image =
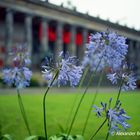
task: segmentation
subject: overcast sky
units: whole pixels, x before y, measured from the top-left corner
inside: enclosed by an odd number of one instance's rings
[[[72,5],[77,7],[77,11],[84,13],[88,12],[90,14],[88,15],[98,16],[98,15],[103,19],[110,19],[110,21],[115,22],[119,21],[120,24],[129,26],[129,27],[133,28],[133,27],[138,30],[140,30],[140,0],[70,0],[72,4]],[[67,2],[68,0],[49,0],[49,2],[59,5],[63,2],[65,7],[71,6],[67,4]]]

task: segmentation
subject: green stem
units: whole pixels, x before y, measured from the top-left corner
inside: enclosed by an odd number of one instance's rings
[[[60,71],[57,71],[53,79],[50,84],[50,87],[49,85],[44,95],[43,100],[43,111],[44,125],[45,139],[47,140],[47,128],[46,125],[47,127],[46,118],[46,105],[45,107],[46,96],[48,92],[50,89],[50,88],[55,80],[59,72]]]
[[[123,84],[123,82],[125,81],[121,80],[119,91],[117,97],[115,105],[115,108],[118,102],[120,97],[121,91]]]
[[[84,91],[80,100],[77,107],[72,120],[70,127],[68,131],[68,132],[67,139],[71,131],[76,118],[78,112],[82,102],[88,89],[91,82],[93,78],[96,73],[99,66],[102,58],[101,58],[95,70],[91,76]]]
[[[87,115],[86,120],[84,124],[83,130],[82,131],[82,135],[84,135],[87,125],[92,109],[93,105],[94,104],[98,94],[99,88],[101,84],[103,77],[103,73],[105,72],[102,71],[100,76],[96,90],[96,92],[93,97],[89,110]]]
[[[109,132],[108,131],[105,140],[108,140],[109,137]],[[109,131],[109,130],[108,130]]]
[[[68,137],[71,131],[75,120],[80,107],[83,100],[87,91],[91,81],[94,75],[95,74],[93,74],[90,79],[84,92],[79,102],[77,107],[73,118],[68,132]]]
[[[89,140],[92,140],[100,130],[104,125],[106,123],[107,119],[108,118],[106,118],[97,130],[90,138]]]
[[[22,100],[19,90],[20,89],[17,89],[18,101],[21,113],[24,121],[29,134],[31,137],[31,131],[30,130],[29,123],[28,123],[26,114]]]
[[[72,107],[68,116],[68,118],[66,124],[66,133],[68,130],[68,124],[70,120],[72,113],[76,104],[77,98],[79,97],[79,93],[78,95],[77,93],[74,99]],[[86,70],[85,70],[83,75],[80,81],[80,83],[78,87],[78,94],[80,90],[80,89],[82,86],[85,78],[89,70],[89,67],[86,67]]]

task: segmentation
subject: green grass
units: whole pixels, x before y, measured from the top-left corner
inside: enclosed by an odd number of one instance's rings
[[[2,133],[8,133],[12,135],[15,140],[23,140],[28,134],[25,127],[19,108],[16,94],[11,94],[13,95],[8,94],[2,95],[0,95],[0,124],[2,127]],[[49,135],[52,135],[60,132],[60,129],[58,124],[60,124],[65,128],[66,128],[66,124],[69,112],[76,94],[62,94],[52,93],[47,96],[46,106],[47,110],[47,126]],[[40,135],[44,135],[43,127],[43,123],[42,102],[43,94],[22,94],[23,99],[27,114],[28,114],[28,118],[29,122],[32,132],[32,134]],[[128,122],[131,126],[131,128],[127,131],[130,132],[135,132],[139,131],[140,133],[140,94],[138,94],[138,91],[136,91],[132,93],[123,93],[121,96],[122,106],[126,111],[129,116],[131,116],[131,120]],[[72,131],[72,134],[80,134],[83,126],[86,114],[88,110],[89,104],[92,98],[93,94],[87,94],[83,103],[81,107]],[[102,118],[97,118],[93,112],[88,123],[88,128],[85,135],[85,140],[88,140],[89,136],[97,130],[101,123],[104,119]],[[113,97],[114,102],[118,93],[100,93],[96,101],[96,105],[100,105],[100,101],[107,102],[111,96],[112,97]],[[111,136],[113,137],[109,137],[109,140],[140,140],[140,136]],[[95,138],[95,140],[104,140],[106,135],[107,129],[106,125],[105,125]]]

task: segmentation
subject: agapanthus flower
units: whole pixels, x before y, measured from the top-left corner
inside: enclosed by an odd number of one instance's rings
[[[96,70],[101,70],[107,67],[114,69],[119,69],[119,68],[121,65],[123,60],[124,60],[128,50],[128,46],[126,43],[126,38],[122,36],[118,35],[117,34],[113,32],[109,32],[105,33],[106,32],[100,32],[102,33],[91,34],[90,38],[90,42],[87,45],[87,51],[85,52],[85,56],[83,60],[83,66],[85,66],[89,65],[91,69],[91,70],[95,70],[97,66],[99,68]]]
[[[120,70],[115,71],[111,71],[113,72],[107,74],[107,78],[113,83],[111,84],[116,84],[119,82],[117,81],[122,81],[123,85],[122,83],[122,90],[125,91],[129,90],[133,90],[137,87],[136,84],[136,80],[137,80],[135,75],[133,71],[130,69],[129,68],[126,63],[125,63]]]
[[[131,117],[127,116],[125,111],[123,111],[125,110],[121,108],[121,104],[120,101],[118,101],[114,108],[110,108],[110,104],[107,110],[107,106],[105,107],[103,107],[103,106],[99,108],[100,107],[95,106],[97,107],[94,106],[95,110],[93,111],[96,112],[97,117],[98,116],[103,116],[103,113],[104,115],[108,121],[109,133],[112,134],[115,132],[122,130],[124,130],[124,131],[131,126],[127,123],[127,120],[131,119],[129,118]]]
[[[14,47],[14,48],[10,54],[12,55],[12,64],[11,68],[8,68],[4,69],[2,75],[3,75],[3,79],[6,84],[10,86],[15,86],[17,88],[23,88],[29,86],[30,81],[32,74],[31,70],[26,66],[30,63],[30,61],[29,56],[27,52],[25,51],[27,51],[27,47],[23,45],[23,47],[21,44],[20,46]]]
[[[124,91],[137,89],[135,88],[137,87],[136,84],[137,78],[136,80],[134,73],[132,72],[129,74],[124,74],[122,77],[124,81],[124,83],[122,87],[123,92]]]
[[[23,67],[24,66],[28,66],[31,62],[29,55],[29,52],[27,47],[26,44],[21,44],[23,45],[20,45],[13,47],[11,52],[10,53],[11,57],[12,55],[12,60],[14,65],[19,67],[19,66]]]
[[[122,130],[120,129],[122,128],[124,131],[131,126],[126,122],[126,121],[130,119],[130,117],[126,115],[126,113],[123,109],[119,108],[121,109],[115,109],[117,108],[113,109],[109,109],[107,112],[107,115],[108,121],[110,128],[109,132],[112,134],[116,131],[116,132],[120,130]],[[120,128],[119,125],[120,126],[122,127]]]
[[[59,56],[60,57],[59,62],[56,63],[56,65],[52,65],[46,57],[47,64],[46,66],[42,66],[42,67],[44,70],[42,71],[44,79],[47,80],[49,87],[56,73],[58,72],[58,74],[55,81],[54,82],[55,84],[56,82],[58,86],[70,84],[70,86],[75,87],[79,82],[82,75],[82,67],[76,65],[77,61],[75,56],[71,56],[65,55],[65,56],[64,58],[62,51]]]

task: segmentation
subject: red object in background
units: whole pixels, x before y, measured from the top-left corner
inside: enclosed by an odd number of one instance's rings
[[[0,53],[5,53],[5,49],[4,46],[0,46]]]
[[[75,42],[77,46],[78,46],[82,45],[83,41],[83,37],[81,32],[77,32],[76,35]]]
[[[3,61],[4,60],[0,59],[0,67],[3,67],[4,65]]]
[[[48,35],[49,41],[56,41],[56,34],[55,30],[51,27],[49,27],[48,31]]]
[[[48,32],[48,37],[49,41],[56,41],[56,34],[55,30],[51,27],[49,27],[46,32]],[[42,35],[42,26],[40,22],[38,35],[39,37],[40,42],[41,41]]]
[[[65,44],[69,44],[70,43],[71,35],[69,31],[65,31],[64,29],[63,34],[63,43]]]
[[[42,26],[40,22],[39,27],[38,35],[39,41],[41,41],[42,35]]]

